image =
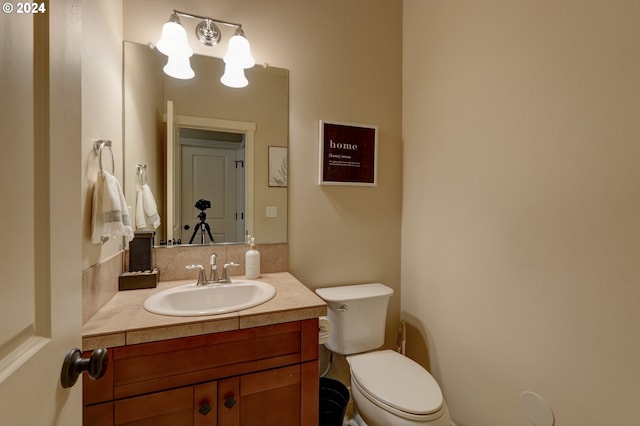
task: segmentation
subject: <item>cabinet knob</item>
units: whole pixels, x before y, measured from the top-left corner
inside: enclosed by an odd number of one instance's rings
[[[234,399],[233,394],[229,394],[229,395],[225,397],[225,401],[224,404],[226,408],[230,409],[236,404],[236,400]]]
[[[199,413],[203,415],[207,415],[211,410],[212,409],[211,405],[207,402],[203,402],[200,406],[199,411]]]

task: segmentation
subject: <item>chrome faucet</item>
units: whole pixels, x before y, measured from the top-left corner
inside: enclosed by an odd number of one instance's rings
[[[240,266],[240,264],[239,263],[231,262],[229,263],[224,264],[223,269],[223,274],[222,279],[218,282],[223,283],[231,283],[231,281],[229,277],[228,278],[228,273],[227,268],[230,266]]]
[[[210,258],[210,279],[207,283],[215,283],[219,282],[217,270],[217,254],[213,253]]]
[[[187,269],[198,269],[199,271],[198,279],[196,285],[197,286],[202,286],[207,284],[207,281],[205,273],[205,269],[202,265],[198,264],[191,264],[193,265],[188,265],[184,267]]]
[[[208,281],[206,277],[205,269],[202,265],[198,264],[194,264],[185,266],[186,269],[198,269],[199,271],[198,279],[196,285],[197,286],[203,286],[208,284],[225,283],[231,283],[228,273],[227,268],[230,266],[238,266],[241,264],[233,262],[227,263],[223,265],[223,272],[221,280],[218,278],[217,267],[217,256],[215,253],[210,256],[210,278]]]

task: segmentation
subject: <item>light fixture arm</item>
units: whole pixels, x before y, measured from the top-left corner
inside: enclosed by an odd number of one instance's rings
[[[180,11],[174,9],[174,13],[179,16],[206,21],[209,21],[218,24],[233,27],[237,29],[241,29],[243,25],[236,23],[230,22],[199,15],[189,13]]]

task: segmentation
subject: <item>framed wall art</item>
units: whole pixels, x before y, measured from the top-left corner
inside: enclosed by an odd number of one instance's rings
[[[288,147],[270,146],[268,148],[269,173],[268,186],[271,187],[288,187],[288,164],[287,160],[288,156]]]
[[[378,133],[377,126],[321,120],[319,136],[319,169],[318,184],[323,185],[377,186],[377,155]]]

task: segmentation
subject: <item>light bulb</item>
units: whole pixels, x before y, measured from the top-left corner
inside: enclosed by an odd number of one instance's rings
[[[188,56],[172,55],[168,57],[167,63],[162,70],[168,75],[174,78],[181,79],[190,79],[194,77],[195,73],[190,65],[190,61]]]
[[[188,43],[186,30],[184,28],[181,24],[177,16],[173,15],[172,16],[169,21],[163,25],[161,39],[157,42],[156,47],[160,52],[168,56],[176,55],[191,56],[193,52]]]
[[[223,75],[220,80],[224,85],[233,88],[240,88],[248,86],[248,81],[244,74],[244,68],[236,64],[231,63],[227,63],[225,67],[225,71]]]
[[[236,64],[245,69],[253,67],[255,65],[255,61],[251,54],[250,45],[248,41],[241,33],[241,31],[237,31],[235,35],[230,38],[227,52],[226,53],[223,58],[226,64]]]

